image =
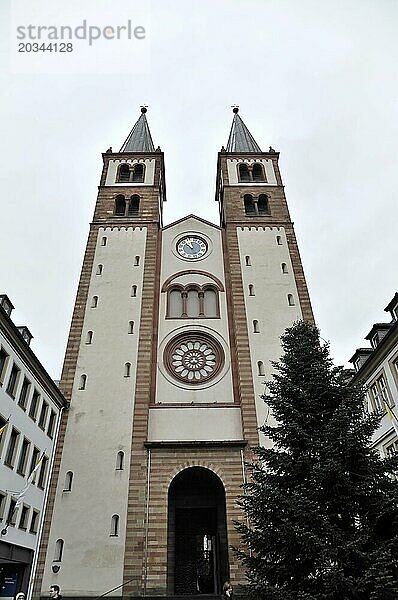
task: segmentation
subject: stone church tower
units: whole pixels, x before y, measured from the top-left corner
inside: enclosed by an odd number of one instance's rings
[[[243,517],[235,503],[246,477],[244,462],[259,441],[258,426],[270,417],[260,396],[271,373],[270,361],[280,358],[280,334],[298,318],[313,319],[298,249],[278,165],[279,154],[271,148],[266,153],[260,149],[235,109],[229,140],[218,156],[216,194],[221,221],[217,226],[192,214],[164,227],[161,214],[166,197],[164,154],[153,144],[144,109],[120,151],[103,153],[103,171],[83,264],[60,386],[71,406],[62,424],[36,574],[35,595],[47,595],[49,584],[60,584],[64,596],[98,596],[125,583],[109,595],[148,596],[219,594],[224,581],[229,579],[236,588],[245,577],[230,548],[240,543],[233,522]]]

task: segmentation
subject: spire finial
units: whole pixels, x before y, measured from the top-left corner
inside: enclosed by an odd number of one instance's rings
[[[239,105],[232,105],[233,111],[233,113],[237,114],[239,111]]]
[[[145,114],[147,111],[147,107],[148,109],[147,105],[141,105],[141,113]]]

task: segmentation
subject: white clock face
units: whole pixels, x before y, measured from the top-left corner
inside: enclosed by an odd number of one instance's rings
[[[207,251],[207,244],[202,238],[193,236],[186,236],[178,241],[177,246],[177,251],[180,256],[184,258],[193,260],[198,259],[204,256]]]

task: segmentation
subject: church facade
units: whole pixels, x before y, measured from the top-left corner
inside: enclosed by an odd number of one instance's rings
[[[244,573],[230,548],[240,544],[233,522],[244,517],[235,502],[247,477],[245,462],[250,456],[250,448],[268,440],[259,438],[258,426],[271,417],[261,396],[272,371],[270,361],[280,358],[280,334],[298,318],[314,319],[279,168],[279,154],[272,149],[263,153],[235,109],[228,144],[219,151],[215,194],[221,220],[217,226],[191,214],[164,227],[162,215],[166,194],[164,157],[159,147],[155,150],[144,109],[120,151],[104,153],[99,191],[82,268],[60,386],[71,407],[63,417],[36,574],[34,596],[46,595],[50,584],[59,584],[64,596],[98,596],[113,589],[112,596],[158,596],[219,594],[225,580],[230,580],[235,587],[244,582]]]

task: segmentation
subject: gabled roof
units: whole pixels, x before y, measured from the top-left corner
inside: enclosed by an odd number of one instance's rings
[[[234,115],[230,133],[226,149],[227,152],[240,153],[262,152],[260,148],[254,139],[252,135],[238,114],[238,106],[233,108]]]
[[[141,114],[121,148],[119,152],[154,152],[155,150],[146,117],[147,107],[141,107]]]
[[[197,220],[203,223],[216,229],[221,229],[220,227],[204,219],[193,214],[190,214],[169,224],[163,227],[163,229],[167,229],[172,227],[186,220],[193,219]]]

